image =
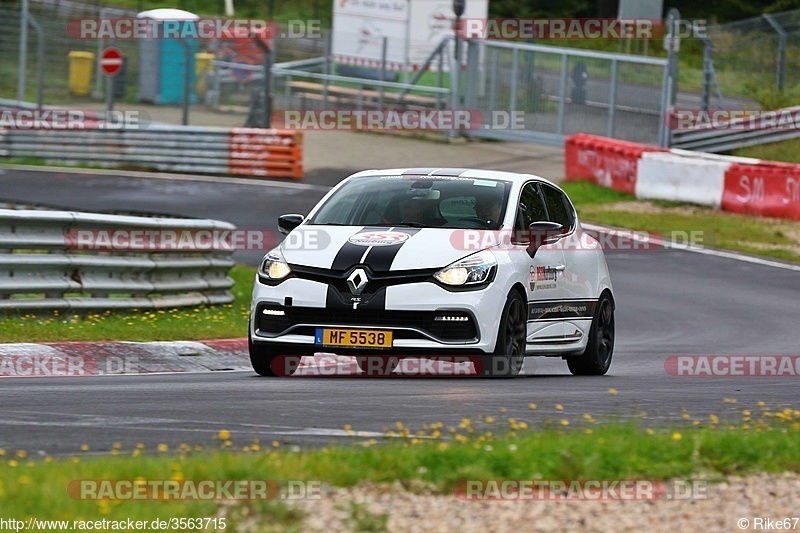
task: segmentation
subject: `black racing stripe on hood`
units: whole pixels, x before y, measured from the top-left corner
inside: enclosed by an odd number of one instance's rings
[[[333,270],[345,270],[358,263],[366,250],[365,246],[352,244],[348,239],[342,246],[335,257],[330,268]],[[386,227],[381,227],[365,226],[353,234],[374,231],[385,231]]]
[[[386,246],[376,246],[372,248],[365,259],[364,263],[374,272],[384,272],[389,271],[396,256],[402,247],[408,240],[396,245]],[[409,239],[421,230],[419,228],[396,228],[392,230],[409,235]]]

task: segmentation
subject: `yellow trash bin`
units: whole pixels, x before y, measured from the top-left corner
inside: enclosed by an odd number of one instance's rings
[[[69,90],[73,95],[84,96],[88,95],[90,91],[95,54],[90,52],[72,51],[68,54],[69,60]]]
[[[211,69],[210,61],[214,59],[214,55],[209,53],[195,53],[195,60],[196,90],[199,97],[201,98],[205,96],[206,88],[206,73],[210,71]]]

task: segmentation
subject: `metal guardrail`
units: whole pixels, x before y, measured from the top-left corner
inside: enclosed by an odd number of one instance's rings
[[[731,121],[723,127],[715,127],[711,125],[703,125],[689,129],[671,131],[670,147],[714,153],[718,153],[745,147],[781,141],[800,137],[800,106],[795,106],[774,111],[775,116],[780,118],[780,125],[771,126],[763,119],[765,112],[755,112],[759,115],[755,126],[748,125],[749,119],[743,117]]]
[[[234,299],[229,290],[234,284],[228,273],[234,263],[230,257],[232,249],[225,237],[236,226],[216,220],[154,218],[57,211],[0,209],[0,310],[56,309],[71,310],[158,308],[230,303]],[[126,239],[128,246],[103,246],[102,235],[115,236],[117,244]],[[191,237],[203,231],[217,235],[218,239],[209,241]],[[168,232],[181,246],[166,245],[160,240]],[[149,240],[136,241],[138,235],[150,235]],[[163,244],[151,246],[154,241]]]
[[[0,129],[0,157],[37,157],[53,163],[66,164],[88,163],[104,167],[132,166],[163,171],[296,178],[302,178],[302,133],[297,131],[239,128],[230,129],[181,126],[151,125],[147,128],[93,129]]]

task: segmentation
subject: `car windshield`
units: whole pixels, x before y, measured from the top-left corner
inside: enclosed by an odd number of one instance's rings
[[[511,184],[510,182],[484,179],[441,177],[368,176],[351,180],[332,195],[312,218],[309,223],[323,225],[339,225],[400,226],[499,230],[504,215]]]

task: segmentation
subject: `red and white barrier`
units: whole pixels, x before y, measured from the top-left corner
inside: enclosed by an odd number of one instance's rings
[[[636,195],[639,199],[655,199],[688,202],[740,213],[800,220],[800,165],[674,149],[670,150],[584,134],[577,134],[567,138],[565,146],[566,181],[587,180],[606,187]]]
[[[638,163],[643,153],[653,151],[667,151],[662,148],[644,145],[580,133],[567,138],[565,145],[566,175],[567,181],[587,180],[602,186],[611,188],[632,194],[635,192]]]

